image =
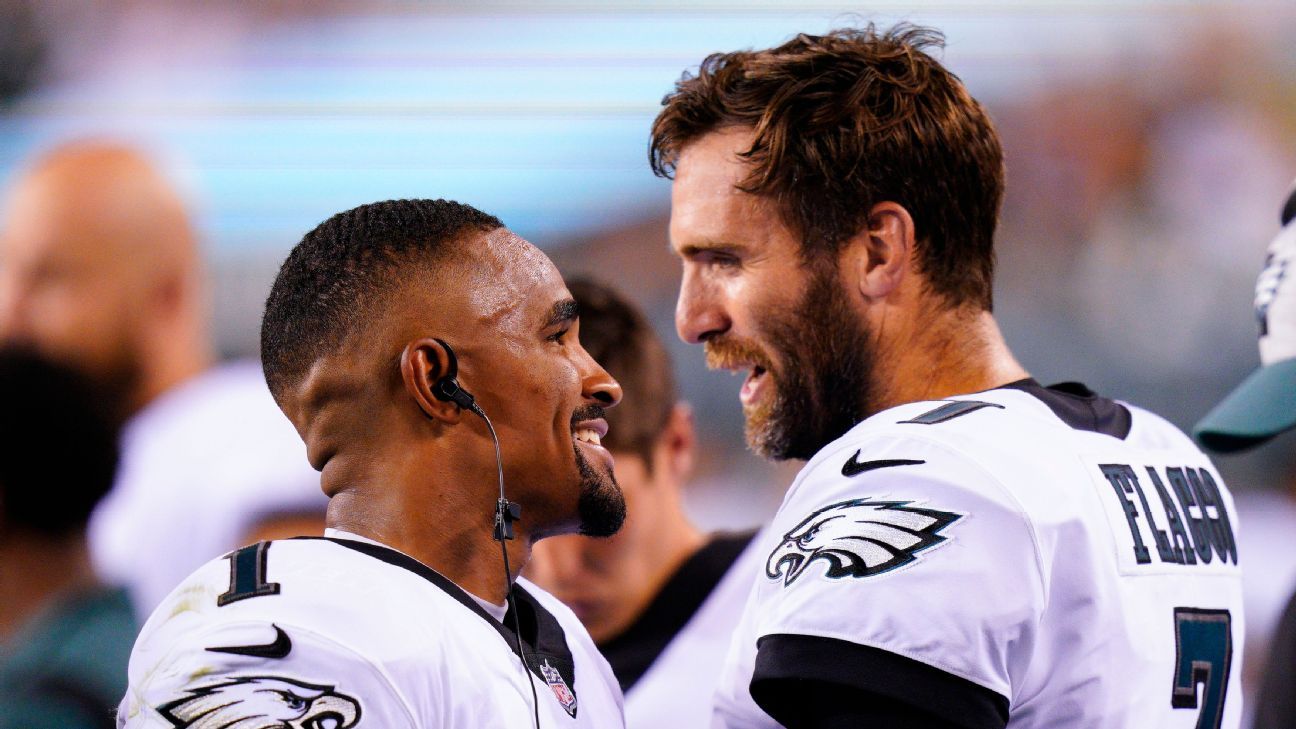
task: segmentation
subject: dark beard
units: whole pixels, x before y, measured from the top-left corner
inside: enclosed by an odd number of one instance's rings
[[[595,537],[608,537],[617,533],[624,523],[626,516],[626,506],[623,494],[616,482],[613,473],[601,474],[591,466],[581,453],[576,452],[577,465],[581,475],[581,488],[578,500],[578,513],[580,520],[579,534]]]
[[[772,403],[764,413],[748,415],[746,432],[748,444],[755,453],[774,460],[807,460],[871,413],[873,353],[868,334],[841,290],[835,268],[825,263],[811,263],[806,293],[791,313],[765,314],[765,336],[780,366],[767,374],[774,376]]]
[[[626,517],[626,505],[622,491],[617,483],[613,472],[601,473],[591,465],[581,452],[579,447],[573,442],[576,464],[581,477],[578,501],[579,533],[586,536],[607,537],[614,535],[621,529]],[[572,418],[573,425],[581,420],[604,417],[603,408],[596,406],[587,406],[576,411]]]

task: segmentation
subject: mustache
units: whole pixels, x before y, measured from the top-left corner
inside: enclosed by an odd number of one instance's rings
[[[764,351],[748,340],[726,337],[708,339],[703,343],[706,362],[709,369],[735,369],[751,366],[756,366],[768,371],[772,369],[772,362]]]
[[[572,428],[574,429],[576,424],[583,421],[606,418],[606,409],[601,406],[590,404],[577,408],[573,413],[571,419]]]

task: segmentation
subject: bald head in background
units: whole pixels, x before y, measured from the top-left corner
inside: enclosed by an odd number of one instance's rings
[[[82,373],[92,384],[96,399],[122,424],[122,464],[111,492],[96,508],[87,533],[95,570],[104,581],[128,586],[138,615],[146,616],[178,580],[213,556],[260,539],[322,532],[324,499],[297,435],[272,401],[258,365],[251,362],[216,363],[210,337],[208,292],[197,237],[179,192],[145,154],[117,142],[90,140],[67,143],[44,153],[7,182],[0,228],[0,342],[25,345]]]
[[[196,238],[182,199],[154,165],[139,152],[115,143],[82,141],[61,146],[44,155],[12,182],[5,206],[5,223],[0,235],[0,338],[25,343],[88,374],[118,402],[122,418],[129,417],[157,396],[209,366],[213,359],[207,324],[208,308]]]

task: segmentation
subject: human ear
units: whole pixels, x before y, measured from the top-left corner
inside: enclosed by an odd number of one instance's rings
[[[655,449],[655,469],[662,470],[669,475],[673,483],[682,484],[687,480],[693,469],[696,451],[696,435],[691,406],[682,400],[673,406]]]
[[[915,232],[913,219],[904,207],[894,202],[884,201],[873,206],[868,216],[866,228],[849,241],[844,255],[848,257],[847,265],[852,274],[854,286],[866,301],[880,301],[891,295],[899,286],[910,269],[910,260],[915,246]]]
[[[438,399],[434,393],[435,384],[450,371],[450,356],[441,342],[433,338],[421,338],[407,344],[401,355],[401,375],[406,391],[427,417],[446,423],[458,423],[463,410],[455,403]]]

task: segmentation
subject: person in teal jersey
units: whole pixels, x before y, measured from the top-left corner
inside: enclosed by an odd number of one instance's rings
[[[85,541],[85,525],[94,506],[112,485],[118,459],[115,425],[108,415],[102,398],[72,372],[18,348],[0,349],[0,484],[0,659],[0,729],[97,729],[115,725],[114,708],[125,690],[127,660],[137,627],[125,591],[101,584],[94,578]]]

